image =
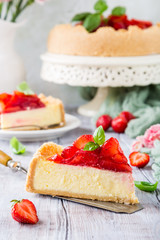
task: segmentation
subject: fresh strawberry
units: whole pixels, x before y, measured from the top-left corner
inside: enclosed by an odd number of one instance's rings
[[[117,116],[119,117],[114,118],[112,121],[111,125],[114,131],[118,133],[124,133],[125,130],[127,126],[127,120],[123,117]]]
[[[121,112],[119,116],[122,117],[124,117],[127,121],[128,122],[133,119],[135,119],[135,116],[131,113],[127,111],[122,111],[124,112]]]
[[[141,168],[147,165],[150,159],[149,155],[145,153],[136,152],[132,152],[129,156],[130,163],[133,167],[134,166]]]
[[[46,159],[50,161],[54,161],[56,163],[61,163],[63,160],[62,156],[61,156],[57,154],[54,155]]]
[[[111,159],[115,162],[120,163],[127,163],[128,161],[123,152],[117,139],[112,137],[112,138],[109,139],[102,145],[101,150],[101,155],[107,157],[105,158]]]
[[[78,150],[75,146],[69,146],[65,148],[64,149],[61,154],[62,157],[66,159],[67,158],[69,158],[73,157]]]
[[[99,117],[96,123],[96,127],[102,126],[105,132],[111,125],[112,118],[108,115],[103,115]]]
[[[26,199],[22,199],[21,201],[17,200],[12,200],[11,202],[15,203],[14,204],[12,208],[11,214],[14,220],[16,220],[18,222],[23,223],[36,224],[39,220],[37,216],[37,212],[35,207],[33,203],[30,201]]]
[[[73,146],[79,149],[83,149],[88,142],[94,141],[93,136],[91,135],[83,135],[81,136],[74,141]]]

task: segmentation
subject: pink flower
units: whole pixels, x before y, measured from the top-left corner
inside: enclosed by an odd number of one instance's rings
[[[144,148],[144,137],[143,136],[139,136],[137,137],[135,142],[133,142],[131,149],[132,152],[136,151],[140,151],[143,146]]]
[[[160,124],[155,124],[157,125],[153,125],[148,129],[147,129],[144,135],[144,143],[145,147],[152,148],[154,145],[154,141],[157,140],[155,139],[160,140]]]

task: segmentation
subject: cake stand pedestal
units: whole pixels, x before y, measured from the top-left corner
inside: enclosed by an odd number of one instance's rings
[[[138,86],[145,86],[151,84],[160,84],[160,55],[156,55],[133,57],[96,57],[60,55],[46,53],[41,56],[42,62],[41,77],[43,80],[60,84],[68,84],[72,86],[87,86],[98,87],[98,90],[93,100],[83,106],[79,107],[78,112],[83,115],[88,116],[93,116],[98,110],[100,106],[106,98],[110,87],[129,87],[137,85]]]

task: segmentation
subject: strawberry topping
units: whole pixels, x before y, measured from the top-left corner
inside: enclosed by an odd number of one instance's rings
[[[24,93],[16,91],[14,91],[13,95],[5,93],[0,94],[0,113],[6,113],[19,111],[23,110],[34,109],[38,108],[45,107],[44,103],[41,102],[41,101],[36,94],[30,95],[25,95]]]
[[[62,151],[61,156],[64,158],[69,158],[73,157],[78,150],[79,149],[74,146],[70,146],[68,147],[67,147]]]
[[[105,142],[104,143],[103,145],[92,151],[84,151],[83,149],[86,143],[90,142],[94,140],[92,135],[81,135],[73,144],[73,146],[70,146],[64,149],[61,155],[56,154],[49,158],[47,159],[56,163],[63,164],[78,166],[83,166],[94,167],[99,169],[110,170],[118,172],[132,172],[132,168],[128,165],[127,160],[121,148],[117,139],[113,138],[111,138]]]
[[[73,146],[74,146],[79,149],[83,149],[88,142],[92,142],[94,140],[92,135],[83,135],[79,137],[79,139],[78,137],[76,141],[74,141]]]
[[[113,162],[120,163],[127,163],[128,161],[123,152],[121,148],[117,139],[112,137],[113,138],[111,138],[104,143],[101,148],[101,155],[105,156],[106,157],[113,160]]]

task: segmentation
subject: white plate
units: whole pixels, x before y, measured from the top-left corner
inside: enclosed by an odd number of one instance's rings
[[[16,131],[4,130],[0,130],[0,139],[5,140],[10,140],[13,136],[17,137],[20,141],[29,142],[44,140],[49,140],[54,139],[60,137],[66,133],[67,132],[76,128],[80,126],[81,123],[79,119],[76,117],[69,114],[65,114],[66,121],[66,125],[64,127],[52,129],[44,130],[23,131]]]

